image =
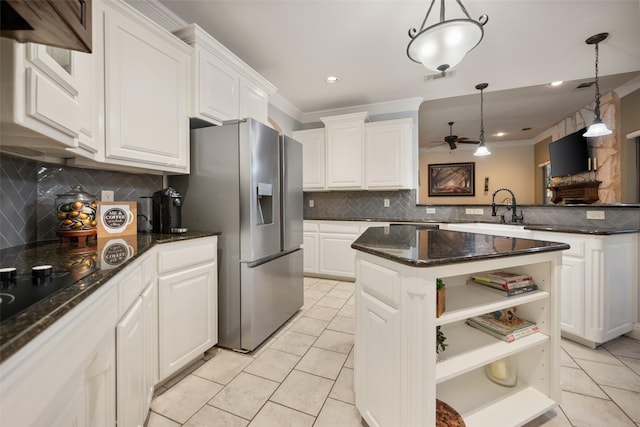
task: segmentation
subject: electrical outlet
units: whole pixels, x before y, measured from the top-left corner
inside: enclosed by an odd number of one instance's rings
[[[110,190],[102,190],[101,193],[101,201],[107,202],[111,202],[114,201],[114,191]]]
[[[426,210],[426,214],[435,214],[436,212],[436,208],[431,207],[427,207]]]
[[[604,220],[605,218],[605,212],[603,211],[587,211],[586,216],[587,219],[593,219]]]
[[[385,207],[389,207],[390,205],[390,200],[386,198],[383,201],[384,208]]]
[[[471,208],[466,208],[465,210],[465,214],[471,215],[475,214],[475,209]]]
[[[308,204],[310,208],[313,208],[314,206],[314,201],[313,199],[309,199]]]
[[[478,208],[474,209],[474,214],[477,215],[483,215],[484,213],[484,209],[482,208]]]

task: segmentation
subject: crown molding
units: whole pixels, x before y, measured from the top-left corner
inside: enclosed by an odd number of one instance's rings
[[[286,114],[297,121],[302,123],[303,116],[303,112],[281,95],[281,94],[277,92],[269,96],[269,103],[279,110]]]
[[[134,0],[125,0],[129,5],[143,14],[170,32],[175,31],[189,24],[177,15],[157,0],[148,0],[144,1]]]
[[[361,105],[332,109],[323,110],[307,113],[303,113],[301,123],[311,123],[320,122],[322,117],[348,114],[367,111],[370,116],[373,115],[411,111],[418,111],[420,104],[424,101],[420,96],[414,98],[410,98],[384,102]]]
[[[618,95],[621,98],[639,89],[640,89],[640,76],[638,76],[633,79],[619,87],[614,90]]]

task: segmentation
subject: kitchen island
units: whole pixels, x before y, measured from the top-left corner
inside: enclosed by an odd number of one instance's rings
[[[561,251],[570,248],[567,244],[534,240],[421,228],[409,225],[370,228],[357,239],[352,246],[356,251],[356,296],[355,385],[356,405],[364,419],[372,426],[436,426],[436,398],[447,403],[461,415],[468,427],[494,425],[515,426],[524,424],[554,407],[560,399],[559,354],[560,330],[559,299]],[[467,318],[516,306],[517,316],[538,323],[539,331],[508,343],[465,325]],[[540,290],[510,297],[480,286],[467,283],[472,274],[497,269],[530,274]],[[506,387],[491,382],[485,374],[485,366],[508,356],[516,363],[517,381],[516,387]],[[436,279],[444,280],[446,292],[446,309],[440,317],[436,317]],[[441,327],[446,337],[446,350],[436,353],[436,326]]]

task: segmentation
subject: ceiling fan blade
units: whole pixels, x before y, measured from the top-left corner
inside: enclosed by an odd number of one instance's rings
[[[467,140],[459,140],[456,142],[460,143],[465,144],[479,144],[479,141]]]

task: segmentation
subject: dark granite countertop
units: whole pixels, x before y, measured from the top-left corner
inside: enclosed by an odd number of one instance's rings
[[[480,260],[530,254],[534,253],[569,249],[569,245],[562,243],[487,235],[478,240],[478,234],[417,227],[413,225],[400,225],[393,227],[370,227],[352,244],[352,248],[391,260],[396,262],[414,267],[425,267],[452,264]]]
[[[189,231],[181,234],[142,234],[90,241],[87,246],[81,247],[74,243],[61,243],[57,240],[27,244],[0,250],[0,267],[16,267],[19,274],[30,272],[32,266],[47,264],[52,265],[54,271],[65,271],[77,278],[75,282],[8,319],[0,323],[0,362],[4,361],[80,303],[137,258],[156,245],[216,235],[220,232]],[[129,246],[129,252],[118,249]]]
[[[630,228],[610,228],[596,227],[563,225],[545,224],[532,224],[528,223],[520,224],[516,224],[506,223],[505,226],[520,226],[530,230],[544,231],[564,233],[599,235],[608,235],[632,233],[639,233],[640,229]],[[385,219],[357,218],[323,218],[316,217],[312,218],[305,218],[305,220],[318,221],[350,221],[373,222],[386,222],[396,224],[457,224],[477,223],[496,224],[501,224],[495,221],[471,221],[462,219],[450,220],[437,220]]]

